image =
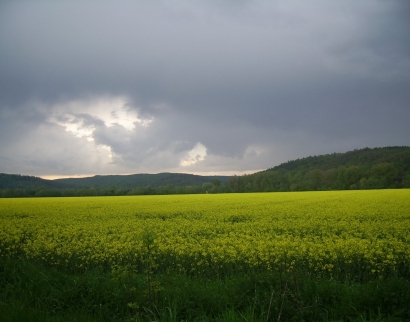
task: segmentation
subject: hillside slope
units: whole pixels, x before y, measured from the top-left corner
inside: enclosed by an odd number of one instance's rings
[[[173,173],[95,176],[86,178],[74,178],[49,180],[28,176],[0,174],[0,197],[43,196],[107,195],[146,194],[201,193],[285,191],[330,190],[363,189],[410,188],[410,147],[398,147],[368,148],[341,153],[313,156],[287,162],[267,170],[249,175],[239,176],[201,176],[189,174]]]
[[[51,180],[46,180],[39,177],[0,173],[0,189],[37,189],[41,188],[50,189],[83,189],[87,188],[106,189],[114,187],[124,189],[130,189],[142,187],[157,187],[170,185],[179,187],[184,186],[198,186],[207,183],[211,183],[215,180],[219,180],[222,183],[229,181],[229,176],[202,176],[189,174],[175,173],[144,174],[122,175],[99,175],[91,177],[79,178],[70,178]]]
[[[321,170],[326,170],[343,166],[347,167],[352,166],[356,166],[371,167],[377,164],[386,163],[390,163],[397,167],[403,168],[407,171],[410,167],[410,147],[387,147],[383,148],[367,148],[355,150],[344,153],[336,153],[316,156],[312,156],[283,163],[265,171],[278,171],[282,170],[289,171],[303,171],[305,172],[316,169]]]
[[[72,185],[54,181],[48,180],[33,176],[29,176],[14,174],[8,174],[0,173],[0,189],[36,189],[41,187],[48,189],[56,189],[73,188]]]
[[[325,190],[366,189],[399,188],[410,187],[410,147],[401,147],[368,148],[341,153],[313,156],[287,162],[267,170],[250,175],[231,179],[230,183],[233,190],[238,192],[251,191],[292,191]]]
[[[117,188],[130,189],[141,187],[152,187],[152,188],[169,185],[176,186],[192,186],[201,185],[205,183],[211,182],[216,179],[222,182],[228,181],[229,177],[227,176],[203,176],[179,173],[161,173],[157,174],[144,174],[122,175],[111,175],[97,176],[82,178],[75,178],[57,179],[53,181],[66,185],[70,185],[82,188],[109,188],[113,186]]]

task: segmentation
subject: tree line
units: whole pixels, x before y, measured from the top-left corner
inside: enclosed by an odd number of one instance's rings
[[[410,188],[410,172],[404,172],[388,163],[384,163],[373,166],[369,169],[358,166],[341,167],[325,170],[314,169],[306,172],[298,171],[289,172],[283,171],[269,171],[248,175],[230,177],[229,181],[224,183],[216,179],[212,182],[191,186],[174,186],[170,184],[165,186],[156,187],[118,188],[114,186],[106,188],[61,189],[40,187],[35,189],[10,188],[0,190],[0,196],[4,198],[19,197],[59,197],[82,196],[110,196],[143,195],[190,194],[219,193],[248,192],[275,192],[298,191],[335,190],[361,189]]]
[[[276,171],[259,173],[252,175],[231,178],[229,183],[233,191],[237,192],[284,191],[306,191],[329,190],[369,189],[406,188],[410,188],[410,173],[400,173],[399,169],[388,163],[384,163],[368,168],[357,166],[341,167],[325,170],[314,169],[306,172],[299,171],[287,172]]]
[[[185,186],[176,186],[169,184],[164,186],[154,187],[138,187],[131,189],[112,186],[108,188],[67,188],[63,189],[40,187],[33,189],[13,188],[0,189],[0,197],[4,198],[39,197],[64,197],[87,196],[115,196],[138,195],[156,195],[179,194],[197,194],[210,193],[231,192],[229,191],[224,191],[220,180],[216,179],[213,182],[205,183],[201,185]]]
[[[231,176],[227,181],[214,177],[213,181],[191,185],[178,185],[168,184],[159,186],[133,187],[120,187],[113,185],[106,187],[62,188],[45,186],[21,188],[10,188],[0,189],[0,197],[6,198],[15,197],[49,197],[92,196],[148,195],[213,193],[303,191],[361,189],[410,188],[410,147],[387,147],[383,148],[368,148],[342,153],[314,156],[287,162],[273,168],[253,174],[240,176]],[[34,183],[34,178],[25,178],[30,184]]]

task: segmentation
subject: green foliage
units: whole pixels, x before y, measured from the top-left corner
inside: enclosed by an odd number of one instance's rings
[[[41,188],[46,189],[44,188],[51,189],[58,189],[71,188],[74,186],[67,184],[63,184],[56,181],[48,180],[32,176],[28,176],[13,174],[8,174],[0,173],[0,189],[37,189]]]
[[[388,147],[372,149],[367,148],[344,153],[315,156],[288,162],[268,170],[246,176],[238,177],[233,185],[229,185],[234,192],[262,191],[298,191],[321,190],[373,189],[394,188],[405,188],[410,186],[410,147]]]
[[[407,321],[410,317],[410,283],[409,279],[394,277],[362,283],[354,283],[322,278],[315,278],[296,272],[292,274],[267,273],[251,271],[246,274],[227,276],[223,278],[196,278],[173,274],[156,274],[155,279],[162,287],[157,289],[155,301],[150,308],[147,303],[146,284],[146,276],[129,271],[120,271],[104,272],[98,269],[80,273],[66,273],[37,263],[14,259],[0,262],[0,315],[4,321],[208,321]]]
[[[34,177],[17,175],[0,174],[0,198],[23,197],[88,196],[108,196],[131,195],[152,195],[175,194],[189,194],[204,193],[207,191],[214,193],[219,192],[224,192],[223,183],[228,182],[229,176],[201,176],[189,174],[173,173],[161,173],[159,174],[144,174],[108,176],[97,176],[86,178],[75,178],[51,180],[46,180]]]
[[[100,175],[84,178],[77,178],[57,179],[53,181],[63,184],[67,184],[81,188],[88,188],[93,187],[99,189],[105,189],[109,187],[114,187],[124,189],[144,188],[149,187],[154,188],[171,186],[172,187],[197,186],[217,180],[225,183],[229,177],[225,176],[203,176],[180,173],[160,173],[158,174],[144,174],[122,175],[112,175],[100,176]]]

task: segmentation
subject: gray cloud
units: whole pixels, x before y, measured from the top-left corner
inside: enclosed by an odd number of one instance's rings
[[[188,2],[42,1],[22,2],[4,1],[0,5],[0,171],[38,175],[56,175],[174,171],[189,172],[252,171],[267,168],[290,159],[323,153],[340,152],[367,146],[408,145],[410,137],[410,92],[410,17],[409,5],[403,1],[363,1],[341,2],[296,1],[206,1]],[[206,157],[188,167],[180,165],[199,142],[206,147]]]

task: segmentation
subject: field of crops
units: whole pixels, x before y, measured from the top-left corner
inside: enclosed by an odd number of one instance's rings
[[[223,275],[244,272],[251,270],[286,271],[302,268],[306,274],[325,274],[350,279],[381,278],[395,274],[409,277],[410,263],[410,190],[376,190],[368,191],[240,194],[68,198],[20,199],[0,199],[0,254],[1,258],[20,257],[39,260],[49,265],[70,270],[88,269],[96,266],[110,269],[131,266],[142,272],[147,255],[153,261],[157,272],[174,272],[196,276]]]
[[[260,321],[408,321],[410,317],[410,189],[395,190],[348,191],[197,195],[56,198],[26,198],[0,199],[0,315],[3,321]]]

